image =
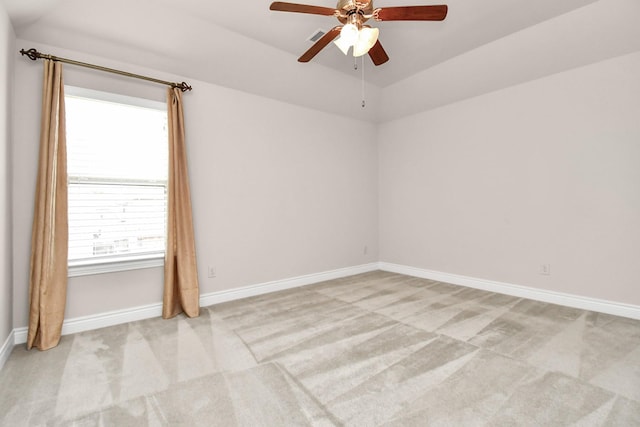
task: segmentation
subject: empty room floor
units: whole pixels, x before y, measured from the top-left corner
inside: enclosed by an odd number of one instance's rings
[[[57,348],[44,352],[16,347],[0,374],[0,425],[142,426],[146,425],[261,426],[342,425],[365,426],[423,426],[427,425],[478,426],[530,425],[535,426],[640,426],[640,321],[529,300],[401,275],[378,271],[203,308],[199,318],[150,319],[63,337]]]

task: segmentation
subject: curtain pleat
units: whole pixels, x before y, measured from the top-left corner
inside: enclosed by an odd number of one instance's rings
[[[40,145],[32,234],[29,295],[30,299],[30,307],[27,349],[34,347],[44,350],[54,347],[59,343],[65,310],[67,281],[68,233],[65,116],[63,74],[62,64],[49,60],[44,60],[44,71]]]
[[[199,313],[199,289],[197,271],[190,191],[188,175],[185,141],[184,121],[181,90],[175,88],[169,88],[167,97],[168,107],[169,153],[167,245],[165,258],[164,277],[163,318],[170,318],[182,312],[191,317],[197,317]]]

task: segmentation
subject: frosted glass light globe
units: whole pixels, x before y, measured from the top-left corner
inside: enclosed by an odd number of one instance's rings
[[[342,37],[338,37],[334,42],[334,44],[345,54],[343,55],[347,55],[351,45],[344,41]]]
[[[376,28],[363,27],[360,31],[358,39],[354,45],[353,56],[358,57],[363,55],[367,53],[375,44],[378,38],[379,30]]]
[[[353,24],[345,24],[341,30],[340,35],[341,39],[343,39],[344,43],[350,46],[354,44],[358,40],[359,32],[357,26]]]

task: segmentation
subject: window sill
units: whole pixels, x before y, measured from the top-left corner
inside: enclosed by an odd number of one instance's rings
[[[93,261],[85,262],[70,263],[68,269],[68,277],[74,277],[109,273],[132,270],[159,267],[164,266],[164,254],[155,254],[151,255],[144,255],[136,257],[130,257],[98,262]]]

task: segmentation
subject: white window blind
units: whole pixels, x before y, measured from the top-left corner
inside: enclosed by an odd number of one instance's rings
[[[162,103],[75,88],[66,87],[65,105],[66,113],[68,172],[69,263],[70,275],[94,273],[134,268],[141,260],[160,259],[164,256],[166,228],[166,195],[168,150],[166,106]]]

